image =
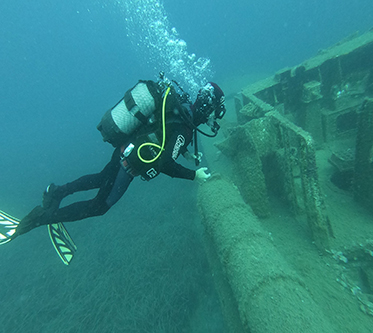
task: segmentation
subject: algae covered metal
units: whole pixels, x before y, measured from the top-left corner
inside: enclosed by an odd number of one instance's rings
[[[226,138],[215,145],[231,163],[232,173],[214,178],[202,187],[199,194],[199,205],[206,233],[206,247],[228,324],[231,332],[326,332],[339,331],[354,332],[355,328],[348,316],[359,316],[360,331],[369,332],[373,314],[373,223],[370,224],[373,204],[373,30],[361,35],[351,36],[299,65],[281,70],[273,76],[248,86],[235,96],[237,123],[226,130]],[[262,225],[280,205],[294,218],[293,222],[305,220],[303,227],[309,230],[315,250],[315,258],[307,263],[315,269],[306,275],[299,275],[290,262],[294,258],[300,262],[292,247],[301,242],[292,238],[287,245],[273,246],[271,233],[266,233]],[[287,258],[282,257],[277,248],[290,248]],[[318,291],[311,296],[308,291],[313,288]],[[324,281],[319,279],[324,274],[330,277]],[[319,295],[318,302],[314,302],[315,295]],[[349,295],[339,294],[347,290]],[[277,330],[276,325],[285,325]]]

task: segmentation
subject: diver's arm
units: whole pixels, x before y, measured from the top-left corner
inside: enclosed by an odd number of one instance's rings
[[[200,163],[202,159],[203,154],[201,153],[203,152],[198,152],[197,157],[196,155],[191,153],[187,150],[183,153],[182,152],[183,157],[189,162],[195,162],[196,160]]]
[[[187,168],[175,162],[180,154],[184,154],[187,150],[186,148],[191,141],[192,137],[192,132],[189,128],[182,124],[179,124],[172,126],[172,130],[168,131],[171,133],[168,139],[166,144],[165,149],[160,158],[160,171],[165,174],[171,177],[187,179],[194,180],[196,173],[195,171]]]
[[[164,165],[162,166],[161,171],[163,173],[173,178],[180,178],[185,179],[194,180],[196,175],[196,171],[186,168],[179,164],[175,162],[171,162]]]

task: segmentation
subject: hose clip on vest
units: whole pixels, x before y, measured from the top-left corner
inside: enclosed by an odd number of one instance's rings
[[[126,148],[122,147],[122,152],[120,156],[120,162],[122,166],[126,171],[129,174],[134,177],[136,176],[136,174],[133,170],[128,163],[126,158],[130,155],[134,148],[135,147],[134,144],[130,143]]]
[[[133,150],[135,146],[133,145],[135,144],[130,143],[124,150],[122,157],[123,158],[124,158],[128,157]]]

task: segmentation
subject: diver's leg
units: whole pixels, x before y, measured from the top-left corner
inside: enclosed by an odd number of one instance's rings
[[[85,175],[74,181],[63,185],[62,186],[58,186],[53,183],[49,185],[46,189],[43,194],[42,203],[43,208],[48,209],[57,210],[63,198],[76,192],[92,190],[92,189],[99,188],[102,182],[102,172],[97,174]]]
[[[69,222],[84,219],[90,217],[104,215],[123,195],[134,178],[126,172],[123,168],[120,168],[114,181],[105,183],[105,186],[100,189],[97,195],[94,199],[86,201],[77,202],[59,209],[53,213],[53,217],[54,223],[59,222]]]
[[[17,227],[12,239],[22,234],[26,233],[35,228],[43,224],[47,221],[51,221],[51,214],[52,212],[44,209],[44,208],[40,206],[36,206],[31,212],[22,219]]]
[[[91,200],[78,202],[72,204],[57,210],[45,209],[40,206],[35,207],[24,219],[22,219],[16,230],[16,236],[23,234],[41,225],[51,224],[61,222],[68,222],[75,221],[91,217],[105,214],[123,195],[134,178],[130,175],[117,163],[117,168],[116,173],[110,175],[103,184],[95,198]]]
[[[46,209],[50,209],[54,210],[58,209],[61,202],[65,197],[74,193],[82,191],[86,191],[98,188],[102,188],[104,184],[103,183],[113,174],[117,173],[120,157],[120,149],[117,148],[113,153],[110,161],[100,173],[87,175],[81,177],[74,181],[61,186],[57,186],[53,183],[49,185],[43,194],[42,206]]]
[[[111,160],[100,173],[91,175],[84,176],[72,182],[62,186],[56,186],[53,192],[48,203],[49,207],[45,207],[37,206],[25,217],[20,221],[13,238],[17,236],[25,233],[38,226],[48,224],[56,223],[58,219],[66,218],[70,221],[81,219],[85,217],[103,214],[109,209],[100,201],[105,202],[111,191],[118,174],[121,167],[119,162],[120,154],[120,149],[116,149],[113,154]],[[64,197],[75,192],[87,190],[96,188],[100,189],[95,199],[85,202],[78,203],[71,205],[70,211],[66,206],[59,217],[58,210],[59,204]],[[87,211],[92,209],[91,214]],[[98,200],[102,197],[104,200]],[[76,209],[82,209],[81,212]],[[95,203],[97,203],[97,209]]]

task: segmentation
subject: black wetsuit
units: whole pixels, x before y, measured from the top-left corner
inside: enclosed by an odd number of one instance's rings
[[[99,189],[96,197],[91,200],[77,202],[64,207],[60,208],[53,213],[53,223],[62,222],[74,221],[105,214],[124,194],[134,177],[123,168],[120,163],[121,152],[120,148],[116,148],[110,161],[100,173],[88,175],[82,177],[72,182],[58,187],[57,192],[61,199],[76,192],[95,189]],[[176,162],[180,154],[184,154],[193,137],[193,131],[185,123],[181,122],[171,122],[166,125],[166,141],[165,148],[157,162],[157,167],[160,172],[172,177],[194,180],[195,176],[195,171],[184,167]]]

